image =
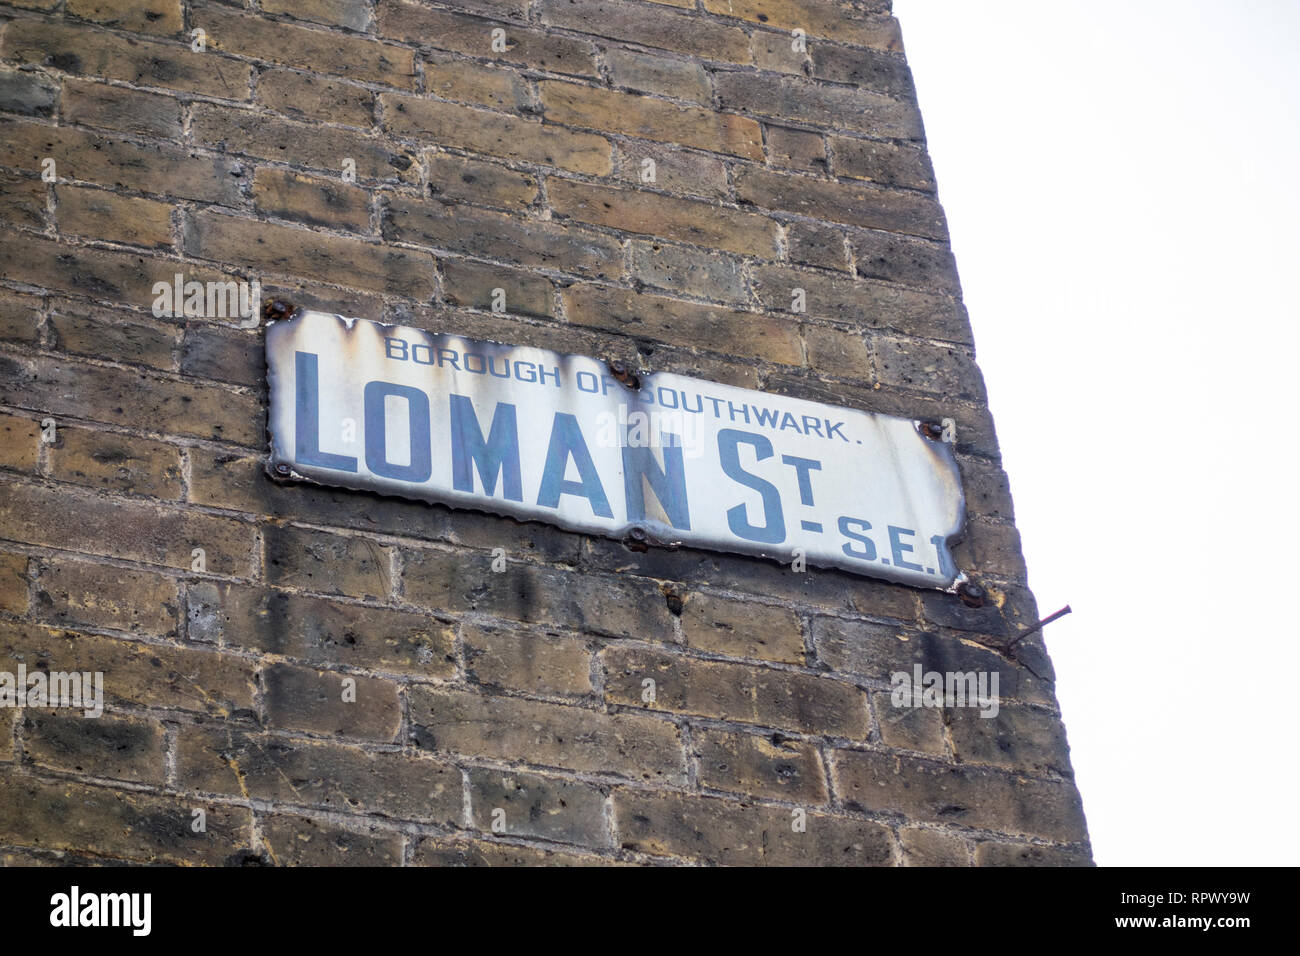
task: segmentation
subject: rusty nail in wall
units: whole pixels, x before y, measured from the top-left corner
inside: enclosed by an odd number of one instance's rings
[[[625,362],[616,359],[608,362],[607,365],[613,377],[618,381],[630,389],[637,390],[640,388],[640,378],[630,370]]]
[[[980,586],[972,582],[965,582],[958,586],[957,592],[963,603],[968,607],[979,608],[984,606],[986,598],[986,591]]]
[[[265,321],[270,321],[287,318],[296,310],[296,306],[292,303],[286,300],[278,299],[274,299],[265,303],[263,307],[263,317]]]

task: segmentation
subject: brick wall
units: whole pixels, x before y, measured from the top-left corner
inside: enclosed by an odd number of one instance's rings
[[[253,0],[34,0],[0,5],[0,669],[103,670],[108,709],[97,721],[63,710],[0,710],[0,857],[18,863],[107,858],[188,863],[1088,863],[1092,857],[1040,634],[1011,644],[1037,618],[897,23],[886,0],[442,0]],[[260,279],[265,295],[332,312],[583,354],[895,415],[955,418],[970,530],[955,556],[988,593],[984,604],[841,574],[689,550],[646,552],[533,524],[264,477],[266,391],[261,332],[219,320],[155,318],[153,285],[179,272],[189,279]],[[924,668],[999,672],[1001,712],[892,708],[890,674]],[[491,312],[491,289],[506,289],[508,314]],[[640,699],[646,675],[660,688],[652,707]],[[492,549],[506,549],[507,572],[491,573]],[[792,289],[806,290],[806,313],[792,313]],[[341,701],[343,679],[356,681],[356,702]]]

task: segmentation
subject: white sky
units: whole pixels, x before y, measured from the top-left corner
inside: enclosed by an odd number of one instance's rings
[[[1294,556],[1300,546],[1295,445],[1300,326],[1295,288],[1300,281],[1300,0],[1138,0],[1108,5],[1086,0],[894,0],[914,76],[1015,504],[1033,588],[1044,616],[1069,602],[1075,613],[1047,628],[1047,640],[1097,861],[1101,865],[1296,864],[1295,796],[1300,675]]]

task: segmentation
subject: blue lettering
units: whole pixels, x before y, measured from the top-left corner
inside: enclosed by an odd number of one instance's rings
[[[738,448],[741,443],[755,447],[757,460],[762,461],[774,455],[771,443],[766,437],[733,429],[723,429],[717,434],[721,465],[725,474],[740,484],[758,491],[762,498],[764,513],[767,524],[759,527],[749,523],[745,504],[737,505],[727,511],[729,527],[734,534],[746,540],[770,544],[782,542],[786,536],[780,496],[777,488],[762,478],[745,471],[740,465]]]
[[[595,515],[611,519],[613,515],[587,446],[575,417],[568,413],[556,413],[537,501],[540,506],[558,508],[561,495],[567,494],[587,498]],[[565,480],[565,475],[570,456],[574,461],[581,479],[577,481]]]
[[[367,467],[375,474],[387,478],[417,483],[427,481],[431,474],[431,452],[430,407],[427,395],[418,388],[380,381],[370,381],[364,388],[365,446]],[[388,461],[386,445],[386,400],[388,396],[404,398],[408,405],[408,425],[410,432],[410,462],[406,465],[395,465]]]
[[[473,471],[476,466],[486,495],[494,497],[498,477],[502,477],[503,495],[507,500],[523,501],[516,409],[514,404],[499,402],[495,408],[488,439],[485,441],[471,398],[454,393],[450,397],[453,485],[456,491],[473,493],[475,489]]]
[[[300,352],[296,353],[295,371],[296,387],[295,434],[296,441],[295,460],[297,464],[355,473],[357,469],[357,458],[321,451],[319,445],[319,402],[318,357],[315,353]]]

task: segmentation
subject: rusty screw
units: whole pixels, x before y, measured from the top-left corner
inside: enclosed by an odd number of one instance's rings
[[[919,424],[919,429],[924,436],[932,440],[941,440],[943,435],[943,429],[942,425],[934,422],[924,421]]]
[[[275,465],[275,470],[277,474],[288,476],[291,472],[291,469],[289,465],[282,463]]]
[[[620,360],[615,359],[607,363],[609,369],[613,377],[622,384],[633,390],[638,390],[640,387],[640,380],[628,367],[626,363]]]
[[[263,319],[269,322],[275,320],[289,317],[296,310],[296,306],[292,303],[285,300],[278,299],[274,299],[265,303],[263,307]]]
[[[957,590],[958,596],[967,607],[979,608],[984,606],[986,598],[986,590],[977,584],[968,581],[961,584]]]

